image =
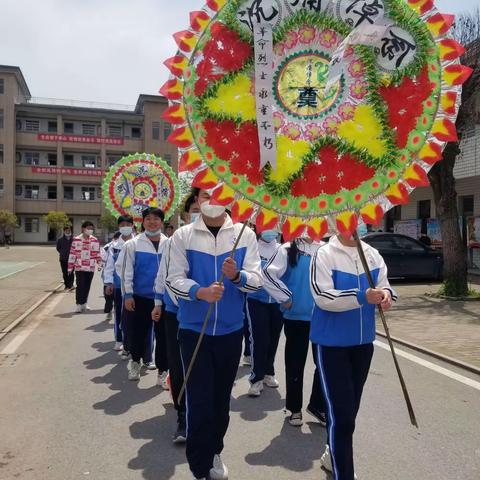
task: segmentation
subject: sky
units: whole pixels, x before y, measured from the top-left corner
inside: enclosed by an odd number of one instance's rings
[[[0,17],[0,64],[20,66],[33,96],[61,99],[68,99],[134,105],[140,93],[156,94],[170,74],[162,62],[176,53],[176,47],[171,34],[189,27],[188,12],[199,9],[205,4],[203,0],[1,0],[2,5]],[[478,0],[437,0],[436,4],[441,11],[451,13],[473,10],[478,4]]]

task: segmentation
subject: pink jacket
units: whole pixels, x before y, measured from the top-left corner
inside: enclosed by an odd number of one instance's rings
[[[92,235],[88,239],[84,239],[83,235],[79,235],[73,239],[68,262],[68,271],[77,271],[94,272],[96,265],[100,265],[101,261],[100,252],[100,245],[98,239]]]

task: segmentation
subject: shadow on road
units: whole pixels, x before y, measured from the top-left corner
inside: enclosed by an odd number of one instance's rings
[[[155,417],[144,421],[133,423],[130,427],[130,433],[133,439],[150,440],[138,450],[137,456],[128,462],[128,469],[133,470],[142,471],[142,478],[149,480],[167,480],[175,477],[176,466],[186,464],[185,450],[183,446],[177,446],[172,443],[171,437],[176,424],[176,413],[172,404],[164,404],[166,411],[164,415]]]
[[[315,461],[319,460],[324,450],[326,442],[326,430],[318,424],[313,422],[308,422],[307,425],[311,431],[308,433],[303,432],[300,428],[290,426],[286,420],[279,435],[271,440],[270,445],[260,452],[250,453],[246,455],[245,459],[248,464],[254,466],[262,466],[281,467],[294,472],[305,472],[311,470]],[[328,474],[318,467],[319,479],[329,478]]]
[[[245,394],[231,400],[231,412],[240,412],[240,417],[244,420],[253,422],[260,421],[266,418],[269,412],[277,411],[284,408],[284,400],[277,389],[264,388],[261,397],[253,398]]]

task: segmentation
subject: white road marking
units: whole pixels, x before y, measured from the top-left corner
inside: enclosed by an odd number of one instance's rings
[[[480,382],[474,380],[470,378],[466,377],[448,369],[435,364],[417,356],[397,348],[395,349],[397,356],[405,358],[424,367],[471,387],[480,391]],[[385,350],[390,351],[389,344],[378,341],[374,342],[375,346],[379,347]]]
[[[18,333],[5,347],[0,353],[0,354],[5,355],[14,354],[18,349],[25,341],[34,330],[39,326],[43,319],[51,313],[56,307],[64,297],[61,295],[56,295],[48,305],[44,308],[38,311],[36,315],[37,318],[29,324],[24,328],[19,329]]]
[[[23,271],[25,271],[33,268],[46,262],[39,262],[31,265],[24,266],[17,269],[2,276],[0,276],[0,280],[1,280],[14,275]],[[20,262],[20,264],[24,264],[29,262]]]

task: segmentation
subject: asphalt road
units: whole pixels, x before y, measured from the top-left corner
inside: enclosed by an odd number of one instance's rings
[[[145,373],[138,384],[126,381],[126,365],[113,350],[112,326],[105,323],[97,275],[91,297],[92,313],[73,315],[74,294],[56,294],[24,324],[0,343],[0,480],[72,480],[89,478],[96,480],[145,480],[190,479],[183,448],[174,446],[170,439],[175,420],[175,415],[169,394],[155,387],[156,372]],[[400,360],[420,425],[419,431],[411,427],[389,352],[377,347],[358,420],[355,442],[356,471],[360,480],[479,480],[480,474],[480,378],[427,358],[435,366],[446,368],[447,372],[439,372],[404,357]],[[325,430],[306,415],[308,421],[300,430],[285,423],[284,405],[283,342],[277,360],[277,373],[282,385],[278,391],[267,389],[259,399],[247,398],[247,369],[240,366],[232,401],[232,416],[223,457],[229,467],[231,479],[319,480],[330,478],[320,468],[319,460],[325,443]],[[314,364],[309,358],[306,393],[310,387]]]

